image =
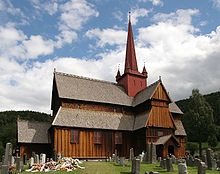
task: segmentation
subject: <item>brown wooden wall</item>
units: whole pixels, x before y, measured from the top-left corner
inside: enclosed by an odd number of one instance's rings
[[[70,142],[71,134],[71,129],[69,128],[54,128],[54,149],[58,152],[62,153],[63,152],[64,157],[71,157],[90,158],[105,157],[109,154],[112,155],[117,148],[118,152],[118,155],[128,157],[129,155],[129,150],[131,147],[131,133],[127,132],[122,132],[122,137],[123,139],[122,144],[116,145],[115,146],[114,132],[113,131],[101,130],[102,136],[102,143],[100,144],[95,144],[94,141],[94,131],[98,131],[99,130],[81,129],[76,129],[79,130],[79,142],[77,143],[72,143]]]
[[[164,87],[160,84],[157,88],[152,97],[152,98],[160,100],[169,101],[170,100]]]
[[[21,143],[23,144],[18,144],[20,148],[20,156],[21,156],[25,155],[23,154],[26,153],[28,159],[29,158],[32,156],[32,152],[35,152],[36,154],[45,153],[47,157],[50,157],[48,158],[52,157],[52,151],[51,144],[37,144]]]

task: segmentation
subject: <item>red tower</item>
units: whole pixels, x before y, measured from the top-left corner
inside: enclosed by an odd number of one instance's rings
[[[132,29],[130,19],[130,15],[129,17],[128,31],[127,40],[126,52],[125,65],[124,74],[122,75],[120,75],[120,71],[118,70],[116,78],[117,83],[123,86],[125,89],[128,95],[129,96],[133,97],[140,91],[147,87],[147,79],[148,75],[145,67],[144,65],[143,71],[141,74],[138,70],[134,43]]]

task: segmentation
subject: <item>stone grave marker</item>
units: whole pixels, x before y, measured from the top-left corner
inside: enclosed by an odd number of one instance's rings
[[[59,151],[57,155],[57,160],[61,160],[62,156],[61,158],[61,153]]]
[[[23,161],[24,165],[27,165],[27,156],[25,152],[23,155]]]
[[[150,154],[151,160],[150,159],[151,163],[156,163],[156,145],[153,143],[151,143],[151,156]]]
[[[129,161],[132,161],[134,158],[134,149],[132,147],[130,150],[130,154]]]
[[[187,174],[187,167],[185,163],[179,163],[178,166],[178,173],[181,174]]]
[[[39,155],[37,153],[35,156],[35,163],[39,164],[40,162]]]
[[[162,159],[161,157],[158,157],[158,162],[160,163]]]
[[[172,163],[175,164],[176,164],[176,159],[175,155],[171,155]]]
[[[40,156],[40,163],[46,163],[46,154],[41,153]]]
[[[119,163],[119,158],[120,157],[116,156],[116,163]]]
[[[34,157],[31,157],[29,160],[29,167],[31,167],[34,163]]]
[[[167,169],[167,164],[166,159],[163,159],[163,165],[164,169]]]
[[[146,145],[146,154],[147,152],[146,158],[146,162],[149,163],[151,162],[150,157],[151,159],[151,146],[148,142]]]
[[[120,157],[120,166],[125,166],[125,157]]]
[[[21,172],[23,171],[23,159],[19,157],[17,157],[15,158],[16,164],[16,172],[20,173]]]
[[[206,174],[207,165],[203,162],[200,162],[198,168],[198,174]]]
[[[132,174],[140,174],[140,159],[133,159],[132,162]]]
[[[167,154],[166,161],[167,171],[169,172],[173,172],[174,171],[172,163],[172,161]]]
[[[8,174],[9,168],[11,166],[12,154],[12,144],[11,143],[7,143],[6,145],[5,156],[4,154],[4,159],[2,167],[2,174]]]
[[[220,160],[217,160],[216,165],[217,163],[217,168],[220,168]]]

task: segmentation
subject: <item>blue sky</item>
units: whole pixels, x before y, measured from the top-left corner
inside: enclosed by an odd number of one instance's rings
[[[139,69],[142,70],[144,63],[149,74],[148,84],[152,83],[162,76],[162,80],[172,99],[177,100],[189,97],[193,88],[198,88],[204,94],[220,90],[220,59],[220,0],[136,0],[95,0],[91,1],[81,0],[74,0],[70,1],[64,0],[0,0],[0,110],[33,110],[50,113],[50,103],[52,86],[53,70],[83,76],[115,82],[115,77],[118,67],[122,73],[124,67],[125,51],[128,22],[128,11],[131,10],[131,19],[136,48],[136,52]]]

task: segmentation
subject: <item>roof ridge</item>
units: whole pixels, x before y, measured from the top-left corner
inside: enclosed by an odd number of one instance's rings
[[[103,80],[96,79],[82,76],[78,76],[78,75],[71,74],[60,72],[53,72],[56,74],[66,76],[73,77],[77,78],[82,79],[93,81],[99,82],[112,84],[118,86],[122,86],[116,83]]]
[[[151,87],[157,83],[162,81],[158,80],[148,86],[147,87],[147,88]]]

